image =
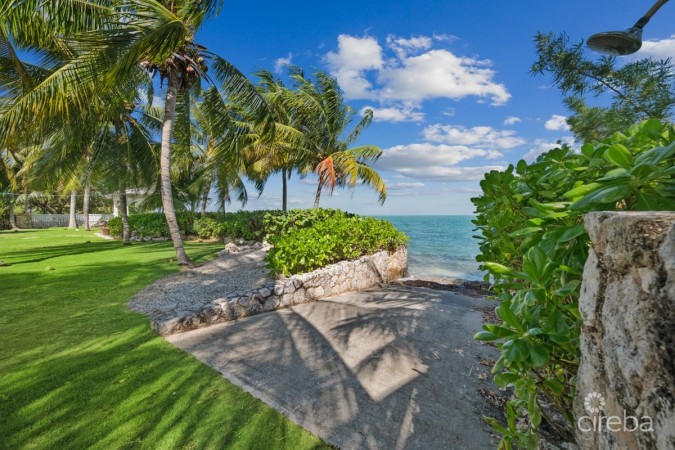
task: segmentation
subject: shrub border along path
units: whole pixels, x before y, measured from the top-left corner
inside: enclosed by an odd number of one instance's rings
[[[323,448],[325,444],[272,409],[222,378],[219,373],[199,362],[152,332],[145,317],[127,310],[127,301],[138,291],[155,280],[178,270],[171,262],[173,251],[169,242],[140,243],[125,247],[116,242],[99,240],[92,232],[53,229],[23,231],[18,233],[0,232],[0,260],[12,265],[0,269],[0,448],[229,448],[292,449]],[[203,262],[215,254],[221,245],[187,243],[188,252],[194,261]]]

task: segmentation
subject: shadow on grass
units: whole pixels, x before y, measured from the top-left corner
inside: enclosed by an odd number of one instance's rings
[[[46,245],[39,247],[6,251],[0,250],[0,254],[6,262],[9,262],[13,265],[27,264],[45,261],[49,259],[67,256],[85,255],[93,253],[118,250],[124,245],[118,241],[91,241],[82,243],[75,243],[64,245]],[[149,243],[135,242],[130,247],[142,247],[144,252],[154,252],[165,251],[172,248],[171,242],[153,242]],[[205,255],[200,254],[192,257],[193,262],[197,263],[204,259]]]
[[[258,400],[227,382],[216,372],[152,333],[145,317],[126,310],[127,301],[134,293],[159,277],[175,270],[160,253],[173,256],[170,243],[151,243],[119,248],[114,241],[88,244],[57,245],[46,249],[18,250],[13,255],[38,262],[59,257],[56,271],[44,272],[26,262],[27,271],[3,274],[3,294],[0,300],[0,322],[2,330],[0,350],[0,433],[3,448],[311,448],[322,446],[321,442]],[[211,256],[216,246],[191,246],[189,252],[196,262]]]

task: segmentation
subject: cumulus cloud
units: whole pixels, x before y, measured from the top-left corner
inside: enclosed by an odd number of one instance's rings
[[[491,166],[447,167],[408,168],[400,172],[410,177],[429,179],[441,181],[474,181],[483,179],[484,174],[493,170],[502,171],[506,169],[506,166],[500,165],[492,165]]]
[[[413,108],[404,106],[400,107],[385,107],[381,108],[370,106],[366,106],[360,110],[360,114],[363,115],[367,109],[373,110],[373,120],[377,122],[392,122],[396,123],[401,122],[419,122],[424,120],[425,116],[424,112],[417,111]]]
[[[342,34],[338,36],[338,52],[329,52],[325,57],[330,69],[331,74],[336,77],[347,99],[366,99],[375,97],[371,91],[372,85],[365,76],[365,71],[382,69],[383,65],[382,49],[376,39],[372,37],[366,37],[360,38],[348,35]]]
[[[500,155],[496,152],[466,146],[425,143],[399,145],[384,150],[382,155],[376,164],[378,168],[394,171],[408,177],[424,179],[436,179],[448,181],[481,179],[485,172],[501,166],[488,166],[458,167],[457,164],[478,157],[488,157]]]
[[[565,137],[560,139],[560,143],[556,142],[551,142],[547,140],[538,139],[533,142],[533,146],[522,158],[528,161],[534,161],[538,156],[554,148],[560,147],[561,144],[566,144],[571,147],[574,147],[574,139],[571,137]]]
[[[421,101],[437,98],[447,98],[457,100],[470,96],[476,96],[480,98],[489,98],[493,105],[503,105],[510,99],[510,95],[503,84],[493,82],[495,72],[488,67],[492,64],[487,60],[480,60],[468,57],[459,57],[446,50],[430,50],[422,54],[403,59],[400,66],[392,67],[387,67],[379,71],[378,81],[382,86],[380,97],[384,99],[422,102]]]
[[[338,52],[329,52],[325,58],[331,72],[337,79],[345,93],[346,99],[374,99],[385,102],[403,102],[407,104],[420,103],[428,99],[445,98],[457,100],[471,96],[490,101],[494,105],[504,105],[511,97],[504,85],[494,81],[495,73],[490,60],[458,56],[448,50],[432,48],[433,42],[448,39],[444,36],[433,37],[419,36],[404,38],[391,35],[387,37],[386,44],[394,52],[394,57],[386,59],[384,55],[384,49],[376,39],[370,36],[358,37],[343,34],[338,37]]]
[[[513,116],[509,116],[503,121],[504,125],[508,126],[513,125],[517,123],[521,122],[521,120],[519,117]]]
[[[281,73],[284,67],[292,65],[292,59],[293,55],[289,52],[286,58],[279,58],[275,60],[274,65],[274,72],[279,73]]]
[[[408,38],[407,39],[390,34],[386,39],[387,45],[396,53],[398,57],[402,59],[411,53],[417,53],[420,51],[429,49],[432,45],[432,38],[427,36],[420,36]]]
[[[566,131],[570,130],[570,126],[566,123],[566,117],[561,115],[552,115],[550,119],[546,121],[544,125],[547,130],[554,131]]]
[[[455,145],[478,145],[486,147],[494,147],[502,149],[509,149],[524,144],[524,140],[515,136],[515,131],[509,130],[496,130],[488,126],[480,126],[468,128],[462,126],[434,124],[427,127],[421,133],[427,141]]]
[[[659,59],[663,59],[670,58],[675,59],[675,33],[668,38],[657,40],[648,40],[643,42],[640,53]]]

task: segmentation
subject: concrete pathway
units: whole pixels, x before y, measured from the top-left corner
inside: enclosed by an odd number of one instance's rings
[[[345,295],[171,336],[168,340],[219,371],[228,379],[251,393],[329,443],[343,449],[486,449],[496,447],[489,426],[481,421],[481,416],[498,414],[477,391],[482,389],[496,389],[487,375],[497,354],[494,348],[477,343],[471,336],[481,328],[481,315],[474,307],[495,307],[490,302],[441,291],[401,286],[390,286]]]

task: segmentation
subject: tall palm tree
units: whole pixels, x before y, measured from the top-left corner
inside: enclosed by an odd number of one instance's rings
[[[288,180],[294,171],[300,170],[311,156],[311,144],[308,138],[300,129],[302,125],[301,112],[294,105],[296,93],[286,88],[281,80],[275,78],[271,71],[263,70],[255,74],[259,79],[258,89],[269,106],[272,125],[266,128],[259,125],[252,128],[252,141],[247,149],[246,154],[253,170],[253,176],[258,180],[257,184],[261,190],[269,176],[275,173],[280,173],[282,180],[282,210],[286,212],[288,192],[287,186]]]
[[[297,87],[296,106],[302,114],[302,123],[301,128],[311,143],[311,157],[307,161],[303,169],[304,173],[316,172],[318,176],[318,184],[315,196],[314,208],[318,208],[322,191],[326,188],[331,194],[336,186],[346,186],[353,188],[358,181],[371,187],[379,194],[379,200],[382,204],[386,199],[386,186],[380,175],[367,163],[377,160],[383,152],[378,146],[366,145],[350,148],[357,140],[365,128],[372,122],[373,110],[366,110],[360,121],[348,133],[348,128],[355,116],[354,110],[346,104],[336,79],[323,72],[315,72],[316,83],[308,79],[297,68],[292,75]]]
[[[195,42],[195,34],[205,19],[219,13],[223,0],[140,0],[124,3],[77,0],[48,0],[44,2],[9,0],[17,11],[0,8],[13,14],[12,23],[20,23],[40,38],[26,37],[2,20],[0,28],[14,32],[13,41],[35,48],[43,48],[60,57],[48,75],[33,82],[24,84],[11,103],[0,108],[0,135],[29,129],[30,120],[41,126],[49,116],[73,117],[73,111],[93,109],[91,102],[103,91],[111,89],[121,82],[126,82],[139,65],[167,84],[161,138],[160,166],[161,190],[164,211],[179,264],[190,264],[178,229],[172,192],[171,163],[178,94],[189,95],[190,88],[203,82],[212,83],[247,105],[253,116],[264,117],[267,109],[264,102],[248,79],[229,62],[211,53]],[[68,46],[60,37],[68,34]],[[205,74],[209,68],[214,75],[213,79]],[[6,60],[18,61],[13,53]],[[0,36],[0,44],[11,40]],[[30,72],[23,63],[21,72]],[[53,15],[55,25],[48,24]],[[55,35],[54,43],[48,39]]]

